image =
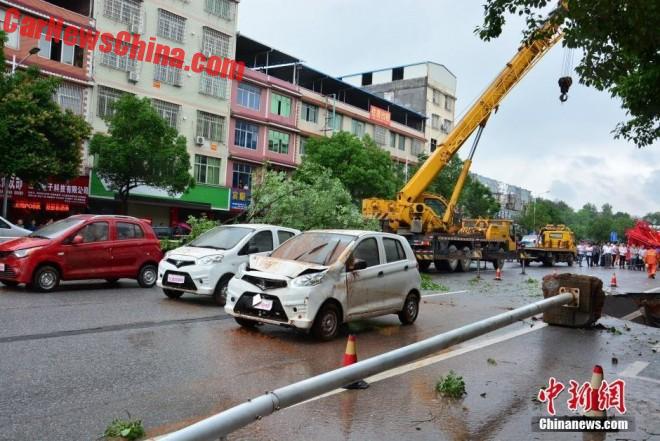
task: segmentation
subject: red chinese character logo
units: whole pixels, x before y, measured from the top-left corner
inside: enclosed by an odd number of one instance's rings
[[[589,382],[585,382],[581,385],[574,380],[570,380],[570,385],[568,390],[570,397],[567,401],[568,410],[577,411],[579,407],[586,411],[589,410],[602,410],[602,402],[599,402],[598,395],[594,391]]]
[[[550,415],[555,415],[554,399],[564,390],[565,386],[561,382],[557,382],[554,377],[550,377],[548,387],[544,389],[540,389],[538,396],[538,400],[541,402],[547,402],[547,410]]]
[[[614,408],[622,415],[626,413],[625,398],[625,380],[618,379],[610,383],[604,381],[598,391],[598,395],[599,401],[603,404],[603,408],[606,409]]]

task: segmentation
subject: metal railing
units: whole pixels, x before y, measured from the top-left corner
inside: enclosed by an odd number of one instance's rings
[[[269,392],[177,431],[163,437],[158,441],[214,441],[277,411],[303,402],[359,380],[409,363],[449,347],[559,306],[578,303],[577,293],[567,292],[479,321],[373,357],[349,366],[327,372]]]

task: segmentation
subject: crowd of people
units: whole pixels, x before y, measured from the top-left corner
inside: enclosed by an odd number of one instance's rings
[[[55,220],[51,218],[46,221],[46,222],[42,224],[38,224],[36,220],[36,219],[33,218],[29,223],[25,224],[23,220],[23,219],[20,218],[16,220],[15,225],[20,226],[18,227],[24,228],[31,231],[35,231],[40,228],[44,226],[52,224]]]
[[[660,257],[660,249],[649,247],[633,245],[628,245],[624,243],[604,243],[604,244],[585,242],[580,242],[577,247],[578,263],[581,268],[584,261],[588,267],[599,266],[610,269],[614,268],[643,271],[646,270],[649,278],[655,278],[657,268]]]

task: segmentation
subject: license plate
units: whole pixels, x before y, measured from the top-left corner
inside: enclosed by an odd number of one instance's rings
[[[185,277],[181,275],[169,274],[167,278],[167,281],[170,283],[181,284],[185,283]]]
[[[5,265],[4,263],[0,263],[0,272],[4,272],[5,270]]]
[[[257,309],[268,311],[272,309],[273,302],[272,300],[262,299],[261,302],[254,306]]]

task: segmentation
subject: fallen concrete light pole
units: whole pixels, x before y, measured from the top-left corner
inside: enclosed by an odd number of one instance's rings
[[[163,437],[158,441],[215,441],[261,418],[277,411],[303,402],[364,378],[401,366],[467,340],[477,337],[515,322],[558,307],[570,306],[577,308],[580,302],[579,290],[561,289],[557,295],[453,330],[365,360],[349,366],[330,371],[272,391]]]

